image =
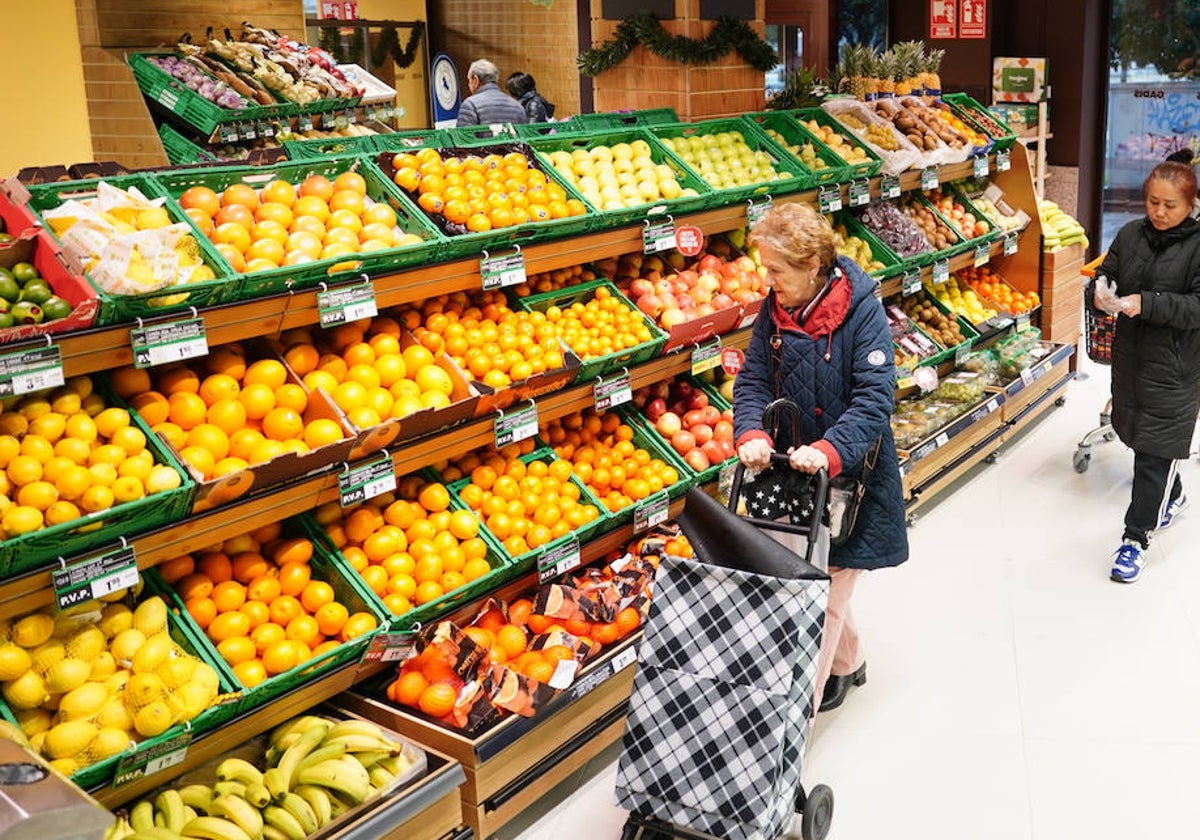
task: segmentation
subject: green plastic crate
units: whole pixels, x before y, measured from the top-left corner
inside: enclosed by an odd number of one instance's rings
[[[130,423],[146,436],[146,448],[153,454],[155,463],[172,467],[182,478],[181,486],[135,500],[117,504],[107,510],[85,515],[77,519],[19,536],[0,541],[0,577],[6,578],[55,565],[61,557],[66,561],[116,544],[122,536],[128,538],[183,520],[190,513],[192,499],[196,486],[185,469],[159,440],[140,416],[130,410]],[[103,395],[108,406],[128,409],[127,405],[113,394],[103,381],[96,390]]]
[[[573,118],[567,121],[555,122],[544,122],[516,124],[512,126],[518,138],[527,141],[552,137],[575,136],[588,133],[589,129]]]
[[[937,217],[958,237],[959,241],[940,251],[935,251],[935,260],[968,252],[980,245],[988,243],[997,235],[996,228],[993,224],[988,233],[969,239],[962,235],[928,199],[922,191],[914,191],[903,197],[909,200],[915,200],[932,210]]]
[[[614,129],[679,123],[680,119],[673,108],[655,108],[629,111],[605,112],[579,115],[575,117],[586,129]]]
[[[182,135],[170,125],[164,123],[158,127],[158,134],[171,165],[180,165],[196,163],[214,163],[219,161],[218,157]]]
[[[856,175],[844,161],[784,112],[765,111],[742,115],[742,119],[752,124],[790,152],[800,162],[815,184],[822,185],[851,180]],[[824,164],[823,168],[814,168],[806,164],[800,152],[793,148],[811,147],[817,160]]]
[[[765,195],[778,196],[812,188],[815,184],[805,167],[787,151],[753,125],[739,118],[714,119],[697,123],[681,123],[650,126],[651,133],[661,141],[670,140],[672,144],[664,143],[679,162],[708,183],[715,199],[711,206],[726,205]],[[683,155],[673,149],[672,145],[680,139],[710,136],[735,131],[741,133],[746,144],[754,152],[763,152],[769,157],[776,172],[789,174],[775,180],[725,188],[718,188],[704,178],[697,168],[687,164]]]
[[[713,464],[701,471],[696,471],[670,447],[670,443],[664,439],[647,418],[639,412],[629,409],[627,413],[627,422],[638,425],[649,436],[660,443],[660,447],[676,455],[677,461],[682,463],[687,475],[691,476],[692,486],[701,486],[716,480],[725,464],[737,461],[736,455],[724,461]],[[722,412],[731,408],[731,404],[720,394],[716,388],[694,376],[687,377],[695,389],[703,391],[708,397],[710,404]]]
[[[505,123],[496,125],[477,125],[459,126],[443,130],[445,137],[445,145],[459,147],[484,146],[513,141],[519,139],[512,124]]]
[[[966,195],[954,185],[949,183],[944,183],[938,186],[944,193],[948,193],[957,203],[961,204],[966,212],[978,219],[986,221],[990,229],[988,233],[973,238],[967,241],[970,247],[976,247],[981,244],[990,243],[1001,234],[1002,230],[984,214],[978,210]],[[946,216],[939,211],[939,215]],[[929,200],[927,194],[925,198]]]
[[[981,132],[992,139],[993,145],[992,151],[1005,151],[1011,149],[1016,140],[1017,133],[994,113],[965,93],[949,93],[942,96],[943,101],[949,104],[960,117]]]
[[[374,630],[345,642],[282,673],[269,677],[256,686],[248,687],[241,682],[188,612],[183,601],[175,591],[161,580],[156,585],[165,591],[170,609],[197,639],[202,651],[217,669],[223,680],[227,681],[240,696],[233,703],[232,717],[261,707],[280,696],[360,659],[363,651],[373,636],[382,630],[386,613],[375,603],[365,597],[347,574],[348,566],[344,566],[333,557],[315,550],[309,562],[312,579],[330,583],[335,593],[335,600],[344,605],[352,615],[363,611],[375,617],[377,625]],[[304,526],[297,517],[284,522],[284,536],[304,536]]]
[[[625,208],[598,211],[613,226],[643,221],[658,208],[665,208],[672,213],[688,213],[711,206],[713,199],[713,189],[690,169],[683,165],[650,133],[642,128],[603,132],[591,132],[587,134],[547,137],[530,143],[547,166],[553,168],[551,155],[556,152],[589,151],[598,146],[612,146],[640,141],[649,146],[649,156],[655,165],[665,165],[671,168],[680,189],[690,189],[696,192],[695,196],[681,196],[670,199],[660,199]]]
[[[403,230],[423,237],[424,243],[323,259],[241,275],[235,298],[243,299],[314,287],[320,283],[350,280],[363,274],[372,276],[442,259],[446,243],[444,238],[407,199],[367,158],[350,156],[320,158],[255,167],[235,166],[197,170],[180,170],[156,173],[154,178],[167,194],[176,200],[189,186],[204,185],[218,192],[235,183],[247,183],[258,187],[278,178],[297,185],[310,175],[322,175],[332,180],[341,173],[353,171],[362,175],[367,184],[367,195],[377,201],[387,203],[396,213],[398,226]]]
[[[786,112],[799,126],[805,132],[824,144],[835,156],[844,161],[849,169],[849,178],[873,177],[882,169],[883,161],[872,149],[853,135],[848,133],[837,121],[821,108],[796,109]],[[868,157],[866,161],[850,163],[828,144],[823,141],[806,123],[814,122],[833,131],[853,147],[860,149]]]
[[[370,138],[373,142],[373,151],[392,151],[398,153],[411,150],[416,150],[427,147],[438,148],[449,144],[449,139],[445,131],[440,129],[415,129],[376,135]]]
[[[845,225],[848,235],[857,237],[867,243],[871,250],[874,258],[884,264],[883,268],[867,273],[882,280],[902,274],[905,270],[905,266],[899,256],[870,230],[849,213],[843,210],[834,216],[834,225]]]
[[[947,347],[921,362],[922,365],[935,366],[954,360],[959,349],[965,344],[968,348],[974,345],[980,338],[980,334],[968,320],[958,315],[942,303],[933,295],[922,289],[921,294],[923,300],[932,304],[939,312],[955,320],[965,341],[958,345]],[[944,346],[920,327],[914,319],[913,325],[917,329],[931,341],[938,346]]]
[[[272,105],[260,105],[248,99],[249,105],[243,109],[224,109],[191,90],[147,59],[151,57],[168,56],[180,57],[177,52],[131,53],[128,62],[143,95],[176,114],[203,134],[210,135],[222,124],[278,119],[288,117],[299,112],[291,103],[279,102]]]
[[[340,156],[360,154],[369,154],[375,151],[375,136],[357,136],[355,137],[323,138],[285,141],[282,145],[289,160],[298,161],[331,156]]]
[[[650,332],[652,339],[622,351],[590,359],[582,359],[575,378],[576,383],[588,381],[613,373],[653,358],[659,354],[667,339],[667,335],[658,328],[654,321],[643,314],[608,279],[599,279],[560,290],[524,297],[519,300],[519,306],[526,311],[545,311],[553,305],[565,310],[576,303],[585,303],[593,299],[598,288],[606,288],[612,297],[619,299],[631,310],[637,313]]]
[[[533,149],[523,142],[510,142],[500,146],[443,147],[440,151],[442,158],[454,157],[465,158],[517,152],[523,155],[532,167],[543,171],[548,179],[562,188],[569,199],[576,199],[584,205],[586,212],[578,216],[526,223],[479,232],[463,232],[461,226],[455,227],[438,214],[426,214],[426,218],[447,237],[445,259],[478,258],[487,250],[503,251],[516,245],[523,246],[558,238],[578,235],[606,227],[599,213],[584,200],[575,189],[550,168],[542,165]],[[392,162],[394,152],[378,153],[374,161],[390,182],[396,173]],[[414,195],[402,190],[415,203],[418,199]]]
[[[139,295],[118,295],[105,292],[85,271],[85,276],[96,290],[100,303],[96,324],[102,326],[133,322],[138,318],[153,318],[172,313],[231,301],[236,291],[232,270],[192,221],[173,200],[168,200],[164,205],[173,223],[182,223],[188,226],[199,247],[201,259],[214,272],[215,280],[178,285]],[[161,198],[167,195],[152,176],[132,174],[102,178],[29,185],[30,198],[28,205],[39,217],[45,227],[61,242],[43,216],[46,211],[56,208],[69,199],[87,200],[95,197],[100,181],[125,190],[135,186],[148,198]]]

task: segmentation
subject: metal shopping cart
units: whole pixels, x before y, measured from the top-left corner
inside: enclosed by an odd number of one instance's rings
[[[1107,365],[1112,364],[1112,345],[1115,333],[1116,316],[1097,311],[1085,301],[1085,348],[1089,359],[1098,364]],[[1112,401],[1109,397],[1100,415],[1100,423],[1082,437],[1073,456],[1073,466],[1077,473],[1085,473],[1090,465],[1092,446],[1097,442],[1111,442],[1117,438],[1111,424]],[[1080,269],[1083,275],[1090,278],[1095,276],[1095,271],[1106,255],[1102,255]]]
[[[799,811],[803,840],[824,840],[834,811],[832,790],[819,784],[806,793],[800,781],[805,743],[814,711],[814,687],[829,586],[828,574],[811,563],[819,549],[829,480],[823,470],[811,479],[811,508],[803,525],[740,518],[700,489],[690,490],[678,522],[694,548],[696,560],[663,556],[656,575],[654,599],[645,628],[617,776],[617,802],[630,812],[622,840],[665,840],[671,838],[738,840],[773,840],[783,833]],[[805,538],[804,559],[759,529],[787,531]],[[731,509],[736,509],[744,483],[740,464],[731,489]]]

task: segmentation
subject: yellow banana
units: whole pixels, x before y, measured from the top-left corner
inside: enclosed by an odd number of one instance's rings
[[[312,784],[327,788],[343,796],[348,803],[356,805],[365,799],[370,781],[368,771],[352,758],[347,757],[341,759],[325,761],[299,771],[298,780],[300,784]]]
[[[332,726],[326,736],[326,740],[333,740],[346,735],[357,735],[379,739],[386,738],[382,729],[373,722],[356,718],[339,721]]]
[[[292,739],[287,743],[282,745],[284,749],[303,733],[314,725],[322,722],[331,726],[333,722],[326,718],[314,715],[304,715],[282,723],[272,731],[268,742],[273,746],[279,746],[284,739]]]
[[[105,836],[105,840],[121,840],[133,834],[134,832],[128,821],[127,817],[123,816],[116,819],[112,825],[106,831]]]
[[[363,751],[351,753],[351,757],[359,763],[365,768],[370,769],[386,758],[392,757],[393,753],[383,750],[376,751]]]
[[[315,833],[320,827],[316,813],[306,800],[296,793],[290,791],[284,798],[280,806],[290,813],[300,824],[306,835]]]
[[[212,788],[206,785],[196,784],[189,784],[178,790],[185,805],[193,808],[203,814],[208,814],[214,794]]]
[[[396,776],[385,768],[377,764],[368,769],[369,778],[372,785],[377,789],[381,790],[387,787],[395,781]]]
[[[296,794],[300,796],[309,804],[316,816],[318,825],[323,826],[332,820],[332,805],[330,796],[325,789],[311,785],[299,785],[296,790]]]
[[[166,828],[175,832],[180,832],[185,822],[184,803],[178,790],[167,788],[160,792],[156,798],[154,803],[156,811],[163,814]]]
[[[222,817],[234,823],[253,839],[262,832],[263,820],[260,811],[244,798],[233,796],[218,796],[213,801],[213,816]]]
[[[305,840],[306,834],[298,820],[289,812],[280,806],[268,805],[262,812],[266,824],[275,828],[284,833],[289,840]]]
[[[381,760],[378,764],[396,775],[400,775],[409,770],[413,763],[409,757],[401,753],[400,755],[394,756]]]
[[[398,743],[381,737],[358,734],[349,734],[326,740],[326,744],[344,744],[347,752],[373,752],[382,751],[392,754],[398,754],[400,747]]]
[[[295,787],[297,773],[300,763],[306,756],[320,745],[330,727],[327,721],[314,724],[304,731],[300,736],[284,753],[277,764],[277,768],[285,779],[287,791]]]
[[[138,831],[126,836],[126,840],[178,840],[182,836],[165,828],[152,826],[148,828]]]
[[[313,750],[300,760],[297,769],[315,764],[325,760],[340,758],[346,754],[346,748],[345,744],[340,742],[331,744],[326,743]]]
[[[130,825],[136,834],[149,829],[155,828],[154,821],[155,810],[153,803],[149,800],[141,800],[131,810],[129,816]]]
[[[287,834],[274,826],[268,824],[264,824],[262,835],[263,840],[292,840]]]
[[[265,784],[254,783],[246,786],[245,799],[253,806],[260,809],[271,803],[272,799],[272,794]]]
[[[214,797],[221,795],[232,795],[245,798],[246,784],[240,781],[218,781],[213,786]]]
[[[202,815],[195,810],[194,808],[185,804],[183,807],[184,817],[184,822],[185,824],[195,818]]]
[[[275,766],[265,771],[263,777],[263,782],[274,801],[279,801],[289,790],[288,780],[281,770]]]
[[[203,816],[191,821],[184,826],[182,836],[186,838],[197,838],[197,840],[254,840],[251,836],[235,823],[227,819],[211,816]]]
[[[222,761],[216,768],[216,776],[219,781],[235,781],[247,784],[254,782],[262,783],[262,772],[250,762],[240,758],[231,757]]]

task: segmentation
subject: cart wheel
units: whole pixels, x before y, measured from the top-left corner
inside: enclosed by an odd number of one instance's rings
[[[1086,472],[1089,468],[1091,455],[1089,451],[1077,450],[1073,457],[1073,466],[1075,471],[1081,474]]]
[[[802,840],[824,840],[828,833],[832,819],[834,803],[833,791],[824,784],[815,786],[809,791],[802,814],[801,825],[801,834]]]
[[[983,458],[983,462],[988,465],[995,464],[997,460],[997,456],[995,452],[990,453]]]
[[[1061,407],[1065,404],[1066,400],[1066,396],[1060,396],[1054,400],[1054,405],[1057,407]]]
[[[1103,438],[1104,442],[1111,442],[1116,439],[1116,432],[1109,431],[1104,433]]]
[[[915,527],[918,520],[918,515],[914,513],[911,513],[906,516],[906,524],[908,528]]]

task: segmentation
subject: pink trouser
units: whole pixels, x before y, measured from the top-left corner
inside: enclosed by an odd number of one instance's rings
[[[861,570],[830,566],[828,570],[831,580],[823,637],[820,651],[813,706],[819,705],[827,681],[831,674],[843,676],[853,673],[865,660],[860,638],[851,611],[850,600]]]

